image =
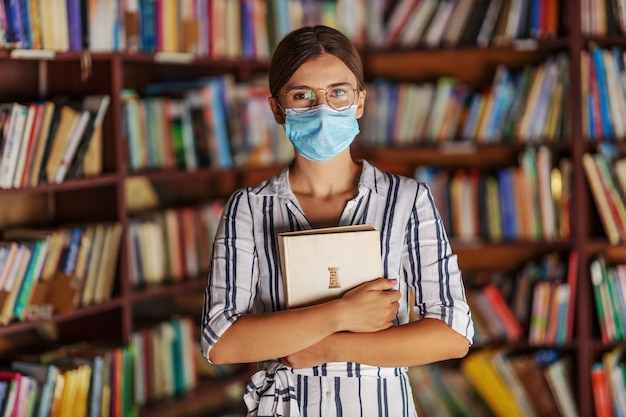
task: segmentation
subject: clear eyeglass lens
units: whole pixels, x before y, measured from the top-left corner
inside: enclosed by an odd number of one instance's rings
[[[344,110],[355,102],[356,91],[349,85],[343,86],[339,86],[333,87],[327,90],[318,90],[321,91],[326,91],[326,103],[332,108],[336,110]],[[287,103],[288,107],[296,111],[307,111],[316,104],[317,100],[316,95],[314,90],[309,88],[296,88],[290,90],[286,93]]]

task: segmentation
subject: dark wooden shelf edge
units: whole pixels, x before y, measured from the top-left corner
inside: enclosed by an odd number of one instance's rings
[[[433,165],[448,167],[478,168],[482,169],[499,167],[517,163],[519,155],[524,149],[545,146],[555,152],[569,151],[571,145],[565,140],[557,142],[521,142],[488,144],[463,142],[420,143],[407,145],[393,145],[389,147],[372,147],[365,145],[360,145],[355,148],[355,155],[374,161],[393,161],[397,163],[419,165]]]
[[[128,178],[139,177],[145,177],[153,181],[170,181],[194,179],[200,179],[234,174],[234,168],[229,168],[225,169],[212,167],[203,167],[193,170],[180,170],[174,169],[152,170],[143,170],[129,173]]]
[[[376,48],[374,47],[360,48],[361,54],[366,55],[397,53],[422,53],[426,52],[439,53],[461,52],[482,53],[488,54],[494,52],[524,52],[530,50],[555,50],[567,48],[569,44],[567,39],[562,37],[547,39],[519,39],[503,45],[483,47],[476,45],[469,45],[449,46],[445,45],[432,48],[420,45],[412,47],[394,47],[388,48],[384,47]]]
[[[75,190],[88,188],[101,187],[116,185],[120,178],[120,174],[116,173],[111,173],[96,177],[83,179],[71,180],[58,184],[42,184],[35,187],[28,187],[5,189],[0,189],[0,195],[27,193],[52,192]]]
[[[39,320],[15,322],[3,327],[0,327],[0,337],[7,335],[14,334],[34,329],[44,324],[59,323],[83,317],[91,316],[100,313],[116,309],[121,308],[123,304],[123,300],[118,297],[109,301],[99,304],[77,309],[67,313],[56,314],[48,320]]]
[[[200,275],[199,277],[178,282],[172,282],[164,283],[160,285],[143,289],[136,289],[132,291],[131,298],[133,303],[149,301],[163,297],[194,290],[202,290],[206,285],[206,275]]]
[[[464,273],[470,273],[478,271],[512,271],[523,266],[524,264],[545,254],[555,251],[564,251],[572,249],[574,245],[573,241],[567,240],[556,242],[511,242],[491,243],[481,242],[471,243],[452,240],[451,244],[453,251],[458,257],[458,262],[461,269]]]

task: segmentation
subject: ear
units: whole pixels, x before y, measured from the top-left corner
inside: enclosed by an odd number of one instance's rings
[[[365,99],[366,95],[366,90],[364,89],[360,91],[359,92],[359,96],[357,110],[356,117],[357,119],[361,118],[364,112]]]
[[[277,101],[274,97],[268,97],[268,101],[276,122],[281,125],[285,124],[285,114],[281,107],[279,105]]]

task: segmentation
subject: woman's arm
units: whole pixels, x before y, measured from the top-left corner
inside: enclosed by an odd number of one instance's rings
[[[249,314],[241,316],[233,323],[219,339],[210,352],[210,361],[216,364],[250,362],[279,358],[307,348],[321,341],[336,332],[348,331],[353,332],[374,332],[386,329],[392,326],[398,307],[399,292],[391,289],[395,284],[394,280],[381,279],[362,285],[346,294],[343,298],[315,306],[264,314]]]
[[[369,333],[358,333],[342,332],[331,335],[315,345],[282,359],[283,363],[295,368],[302,368],[314,366],[327,362],[353,362],[383,367],[397,367],[421,365],[444,360],[463,357],[467,354],[469,347],[469,340],[453,330],[440,320],[436,319],[424,319],[399,326],[391,327],[385,330]]]

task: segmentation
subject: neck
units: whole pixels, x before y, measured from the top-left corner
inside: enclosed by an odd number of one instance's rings
[[[362,168],[360,163],[355,162],[352,158],[348,148],[338,156],[327,161],[318,162],[308,160],[297,154],[289,175],[290,185],[294,193],[307,195],[313,197],[327,198],[327,197],[356,190]]]

